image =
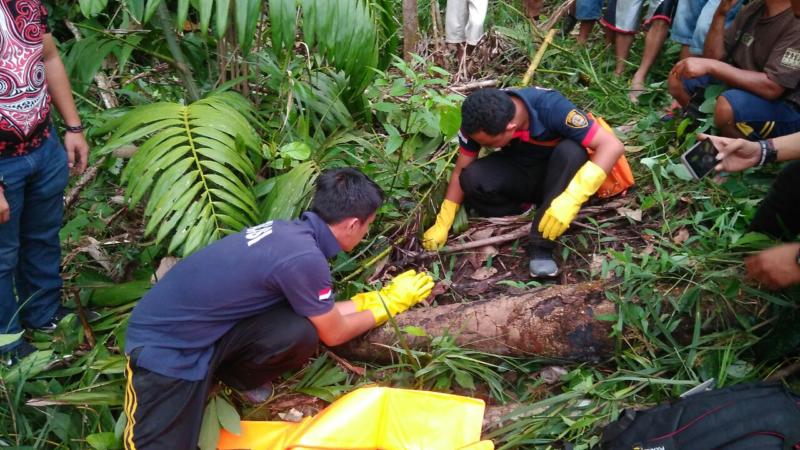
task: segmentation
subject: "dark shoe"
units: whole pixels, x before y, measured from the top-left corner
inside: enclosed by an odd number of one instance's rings
[[[532,246],[530,253],[529,272],[532,278],[540,278],[553,277],[557,275],[559,271],[559,269],[553,257],[551,249],[547,248]]]
[[[8,352],[0,355],[0,363],[6,367],[11,367],[27,356],[38,350],[25,340],[21,340],[21,343]]]
[[[48,333],[55,331],[60,321],[70,314],[78,314],[75,309],[59,306],[56,312],[46,324],[35,328],[36,330]],[[99,318],[100,314],[90,309],[84,308],[83,311],[88,321],[91,322]]]
[[[271,398],[273,393],[273,385],[270,381],[261,386],[253,389],[239,392],[243,400],[247,403],[254,406],[263,404]]]

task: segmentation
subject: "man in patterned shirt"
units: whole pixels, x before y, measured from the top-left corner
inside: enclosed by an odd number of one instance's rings
[[[61,277],[59,272],[60,258],[59,231],[63,216],[63,191],[67,183],[69,168],[81,173],[87,165],[88,148],[72,95],[68,78],[47,24],[47,12],[40,0],[0,0],[0,334],[19,334],[24,327],[44,330],[53,329],[58,320],[68,312],[60,304]],[[5,362],[9,363],[35,350],[29,343],[19,340],[0,348],[0,354],[11,355]],[[49,116],[51,102],[56,107],[66,125],[64,144],[60,142]]]

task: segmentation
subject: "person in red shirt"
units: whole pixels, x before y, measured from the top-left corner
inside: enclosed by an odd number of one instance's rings
[[[0,334],[17,334],[25,328],[52,330],[59,319],[68,313],[60,304],[61,277],[59,272],[60,260],[59,230],[63,219],[63,191],[66,186],[70,169],[77,173],[85,170],[89,149],[71,92],[70,83],[47,24],[47,12],[40,0],[5,0],[0,3],[0,120]],[[34,350],[30,344],[21,339],[0,348],[0,353],[9,356],[2,361],[9,364]],[[67,127],[62,146],[50,118],[50,104],[56,107]]]

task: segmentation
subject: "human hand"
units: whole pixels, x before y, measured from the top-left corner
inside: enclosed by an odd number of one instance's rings
[[[585,202],[596,192],[607,176],[604,170],[591,161],[587,161],[576,173],[564,191],[551,202],[540,222],[537,229],[546,239],[555,240],[564,233],[576,216],[581,206]]]
[[[4,191],[2,187],[0,187],[0,224],[8,222],[10,219],[10,208],[8,203],[4,195]]]
[[[417,273],[412,269],[397,276],[380,291],[372,291],[358,294],[351,298],[357,311],[371,310],[376,325],[380,325],[388,320],[388,312],[394,315],[404,311],[412,306],[428,297],[434,285],[432,278],[425,273]]]
[[[776,246],[762,251],[755,255],[746,258],[745,263],[748,278],[758,282],[773,290],[781,289],[800,282],[800,267],[797,263],[797,256],[800,249],[800,243],[789,243]]]
[[[681,80],[695,78],[709,74],[714,63],[719,62],[708,58],[694,57],[690,57],[677,62],[669,74]]]
[[[432,278],[426,272],[416,273],[412,270],[402,274],[395,278],[388,286],[381,290],[381,293],[388,299],[387,304],[393,315],[404,311],[414,305],[420,302],[429,296],[434,286]]]
[[[449,200],[445,199],[442,204],[435,222],[423,235],[422,245],[425,250],[434,251],[440,249],[446,243],[448,234],[460,205]]]
[[[723,16],[727,17],[727,15],[730,11],[737,3],[740,0],[721,0],[715,12],[716,15]]]
[[[716,158],[719,162],[714,169],[719,172],[738,172],[756,166],[760,160],[761,156],[761,148],[758,142],[749,141],[744,139],[737,139],[718,136],[713,136],[702,134],[698,134],[698,140],[702,140],[709,139],[718,151]]]
[[[79,133],[67,132],[64,137],[64,145],[68,159],[68,166],[73,174],[80,174],[87,168],[88,160],[89,146],[82,132]]]

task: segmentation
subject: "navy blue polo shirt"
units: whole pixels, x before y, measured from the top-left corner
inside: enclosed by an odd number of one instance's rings
[[[328,260],[342,250],[327,224],[313,212],[305,212],[300,219],[292,221],[271,221],[226,237],[189,256],[178,263],[140,300],[132,312],[127,330],[125,352],[129,355],[134,349],[141,348],[137,362],[139,366],[161,375],[193,381],[205,379],[215,343],[240,320],[256,315],[279,303],[286,302],[301,316],[311,317],[327,313],[335,306]]]
[[[517,144],[514,139],[531,145],[532,149],[544,147],[549,148],[555,147],[562,138],[572,139],[586,148],[600,127],[591,116],[580,110],[560,93],[554,90],[537,87],[526,88],[504,90],[507,94],[521,100],[525,106],[529,115],[529,128],[525,130],[517,130],[509,146]],[[461,154],[476,158],[481,147],[479,143],[471,139],[461,130],[458,135]]]

